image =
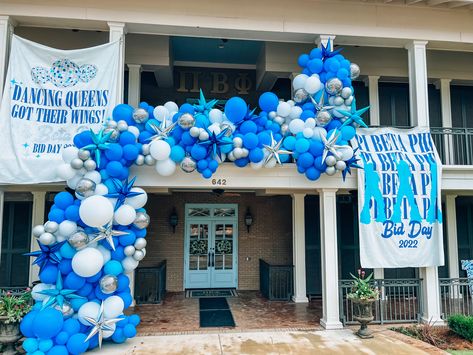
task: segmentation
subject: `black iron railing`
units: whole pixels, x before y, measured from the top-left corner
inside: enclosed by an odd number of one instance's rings
[[[266,299],[278,301],[286,300],[286,301],[290,300],[293,294],[293,265],[271,265],[261,259],[259,260],[260,282],[260,292]]]
[[[471,292],[471,289],[473,285],[473,280],[466,278],[440,278],[439,282],[441,301],[441,310],[442,318],[446,319],[451,315],[456,314],[473,315],[473,300]]]
[[[473,128],[448,128],[444,127],[440,128],[432,127],[430,129],[432,137],[442,161],[443,164],[452,165],[473,165]]]
[[[144,267],[136,269],[135,278],[135,300],[136,304],[157,304],[162,302],[166,292],[166,260],[164,260],[155,267]]]

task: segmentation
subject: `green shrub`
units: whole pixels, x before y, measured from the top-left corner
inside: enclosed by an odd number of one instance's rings
[[[473,316],[457,315],[453,315],[448,318],[448,325],[451,330],[460,336],[470,341],[473,341]]]

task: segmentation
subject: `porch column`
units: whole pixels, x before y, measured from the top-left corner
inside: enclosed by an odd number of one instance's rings
[[[319,189],[321,238],[322,289],[323,316],[320,322],[325,329],[339,329],[343,327],[340,321],[339,311],[338,266],[337,231],[336,193],[337,189],[331,188]]]
[[[370,118],[370,126],[380,126],[380,121],[379,98],[379,84],[378,86],[380,76],[369,75],[367,81],[369,92],[369,98],[370,112],[369,110]]]
[[[34,191],[32,193],[33,197],[32,218],[31,225],[32,223],[32,228],[37,225],[43,224],[44,222],[46,195],[46,191]],[[32,282],[39,279],[39,269],[37,266],[33,266],[30,261],[29,281],[29,285],[32,285]],[[35,251],[39,249],[38,244],[35,237],[31,236],[30,251]],[[32,260],[32,258],[29,259]]]
[[[2,241],[3,227],[3,223],[4,207],[5,193],[4,191],[0,189],[0,263],[1,261],[1,251]]]
[[[117,103],[123,103],[124,85],[124,79],[125,57],[125,40],[126,28],[125,23],[119,22],[108,22],[109,30],[109,41],[112,42],[119,40],[120,41],[119,60],[117,76]]]
[[[0,16],[0,103],[2,100],[4,87],[7,71],[9,54],[11,42],[11,38],[13,34],[14,26],[14,22],[10,16]]]
[[[446,221],[445,221],[447,229],[448,247],[448,256],[449,278],[459,278],[459,266],[460,266],[458,254],[457,226],[456,211],[456,195],[446,195]]]
[[[438,275],[438,267],[424,267],[420,268],[419,267],[420,277],[422,280],[423,308],[423,312],[421,316],[421,321],[425,323],[429,323],[437,325],[443,325],[445,322],[441,319],[440,300],[440,295]]]
[[[408,51],[408,61],[409,83],[410,105],[411,124],[414,126],[427,127],[429,126],[429,112],[428,91],[427,72],[426,47],[427,41],[413,40],[405,46]]]
[[[140,104],[141,84],[141,64],[127,64],[129,70],[128,85],[128,104],[136,108]]]
[[[306,290],[306,276],[305,253],[305,221],[304,204],[305,194],[301,193],[292,194],[292,204],[293,238],[293,254],[294,276],[294,294],[292,298],[295,303],[303,303],[308,302]]]
[[[441,103],[442,123],[442,127],[450,128],[453,126],[452,121],[451,102],[451,98],[450,87],[451,79],[441,79],[437,82],[440,89]],[[449,134],[444,134],[444,164],[454,164],[454,154],[453,135]]]

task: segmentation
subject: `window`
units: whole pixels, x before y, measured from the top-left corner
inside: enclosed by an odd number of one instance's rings
[[[409,87],[408,83],[394,83],[380,82],[379,85],[380,120],[381,126],[395,126],[408,127],[410,126],[409,101]]]

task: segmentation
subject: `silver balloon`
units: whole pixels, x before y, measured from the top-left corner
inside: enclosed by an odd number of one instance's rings
[[[75,158],[71,160],[70,164],[73,169],[81,169],[83,167],[84,163],[84,161],[79,158]]]
[[[119,122],[118,120],[117,127],[118,131],[123,132],[128,130],[128,125],[126,121],[122,120],[120,120]]]
[[[85,232],[81,231],[77,231],[77,232],[73,234],[68,238],[68,242],[71,246],[77,250],[79,250],[87,246],[89,242],[89,238],[87,234]]]
[[[330,167],[330,166],[334,166],[337,162],[337,160],[334,155],[330,155],[326,157],[325,161],[326,165]]]
[[[141,108],[138,108],[134,110],[133,114],[133,118],[135,122],[139,123],[143,123],[149,118],[149,114],[145,109]]]
[[[41,234],[38,239],[41,244],[46,245],[50,245],[56,242],[56,240],[55,236],[51,233],[46,232],[42,234]]]
[[[351,96],[347,98],[344,102],[345,105],[349,107],[352,105],[354,98],[355,97]]]
[[[57,222],[51,221],[47,221],[44,225],[45,232],[51,233],[55,233],[58,229],[59,225]]]
[[[95,161],[93,159],[89,159],[84,162],[84,166],[87,171],[93,171],[95,170],[97,166]]]
[[[297,103],[301,103],[307,100],[309,96],[309,94],[303,88],[299,88],[301,89],[297,89],[294,93],[294,97],[293,100]]]
[[[193,115],[189,113],[184,113],[178,118],[178,122],[177,120],[179,126],[184,129],[189,129],[194,126],[195,122],[195,119]]]
[[[268,118],[272,120],[273,119],[277,116],[277,113],[274,111],[272,111],[268,113]]]
[[[200,133],[200,128],[195,126],[190,128],[189,133],[192,137],[196,138],[199,137]]]
[[[344,104],[344,99],[340,96],[335,96],[333,99],[333,105],[335,106],[339,106]]]
[[[273,121],[278,124],[281,125],[285,122],[285,119],[284,118],[280,116],[276,116],[274,120]]]
[[[325,173],[330,176],[334,175],[336,172],[337,171],[335,167],[333,166],[329,166],[328,168],[327,166]]]
[[[331,114],[327,111],[322,110],[324,111],[319,111],[316,116],[316,122],[318,126],[324,127],[329,124],[332,119]]]
[[[45,230],[44,225],[40,224],[42,225],[37,225],[32,229],[32,233],[34,237],[38,238],[39,236],[45,232]]]
[[[344,99],[348,99],[353,93],[351,88],[349,87],[344,87],[341,92],[341,97]]]
[[[234,137],[233,140],[233,144],[234,148],[241,148],[243,145],[243,141],[241,137]]]
[[[140,250],[142,251],[144,256],[146,256],[146,248],[144,248]]]
[[[326,82],[325,87],[326,91],[331,95],[337,95],[342,90],[343,86],[343,85],[340,79],[336,78],[331,78]]]
[[[144,159],[145,164],[149,166],[151,166],[155,164],[156,162],[156,160],[150,155],[146,155]]]
[[[281,125],[281,133],[282,135],[286,135],[289,130],[289,128],[288,124],[285,123]]]
[[[85,198],[93,195],[95,191],[96,187],[96,183],[90,179],[86,178],[81,178],[77,184],[76,189],[76,193],[80,196]]]
[[[150,144],[143,144],[142,147],[142,154],[145,156],[150,154]]]
[[[105,294],[110,294],[116,291],[118,287],[118,279],[117,277],[113,275],[107,274],[100,279],[99,283],[101,292]]]
[[[109,139],[112,142],[117,142],[119,138],[119,132],[117,128],[112,128],[108,127],[104,129],[104,134],[108,134],[111,133]]]
[[[64,300],[61,307],[59,304],[55,304],[53,308],[61,312],[64,318],[67,319],[71,317],[74,313],[74,311],[70,303],[69,302]]]
[[[336,162],[335,167],[336,169],[341,171],[345,169],[346,167],[346,163],[342,160],[340,160]]]
[[[130,245],[129,245],[124,248],[124,254],[127,256],[132,256],[135,252],[136,250],[134,246]]]
[[[150,218],[148,214],[144,212],[138,212],[137,211],[135,220],[133,221],[133,225],[139,229],[143,229],[147,227],[148,226],[150,222]]]
[[[360,74],[360,68],[357,64],[353,63],[351,63],[350,66],[350,78],[353,80],[357,78]]]
[[[117,126],[117,122],[113,120],[109,120],[107,123],[107,127],[110,128],[116,128]]]
[[[187,173],[191,173],[196,170],[197,165],[194,159],[193,159],[189,156],[187,156],[181,161],[180,166],[183,171]]]
[[[135,241],[134,246],[136,250],[140,250],[146,247],[147,243],[146,239],[144,238],[137,238]]]
[[[233,126],[227,123],[223,123],[220,125],[221,131],[224,131],[226,129],[225,135],[226,137],[230,137],[232,135],[233,131]]]
[[[139,166],[145,165],[144,164],[145,159],[144,155],[140,154],[139,154],[135,161],[135,164]]]
[[[91,155],[90,151],[82,149],[80,149],[78,153],[78,157],[83,160],[85,161],[85,160],[89,159]]]
[[[136,250],[134,254],[133,253],[133,257],[136,261],[140,261],[144,258],[145,254],[140,250]]]

